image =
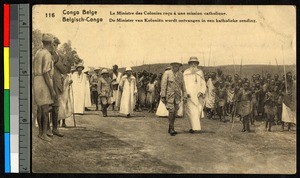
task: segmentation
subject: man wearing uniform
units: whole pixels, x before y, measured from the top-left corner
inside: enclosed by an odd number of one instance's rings
[[[60,43],[59,39],[55,37],[54,36],[52,44],[53,48],[53,51],[51,52],[54,66],[53,85],[55,91],[57,95],[57,96],[52,105],[52,113],[51,111],[52,119],[52,123],[53,129],[52,127],[52,132],[48,132],[48,136],[57,135],[55,136],[63,137],[64,135],[59,132],[58,126],[58,122],[59,102],[59,97],[62,95],[63,91],[64,76],[62,75],[66,75],[68,71],[67,66],[63,64],[62,59],[58,54],[57,51],[58,46]]]
[[[37,51],[34,58],[33,65],[33,90],[35,98],[35,101],[37,105],[37,119],[39,130],[38,137],[46,141],[52,141],[48,136],[47,138],[47,133],[49,117],[49,112],[50,106],[57,97],[55,91],[53,87],[53,82],[52,78],[54,70],[52,57],[50,52],[54,51],[53,50],[52,42],[53,38],[48,34],[43,34],[42,39],[43,47]]]
[[[243,121],[243,127],[242,132],[246,132],[244,131],[250,132],[250,126],[249,124],[251,112],[252,112],[251,108],[251,100],[252,94],[250,89],[249,91],[249,83],[247,82],[248,83],[244,83],[243,87],[240,89],[237,95],[237,99],[239,107],[238,112],[238,113],[241,117]]]
[[[102,110],[103,116],[106,117],[107,117],[107,109],[108,107],[111,103],[111,97],[113,96],[112,89],[112,81],[110,77],[107,69],[103,69],[101,73],[101,78],[99,78],[98,83],[98,91],[100,99]]]
[[[172,64],[171,62],[172,69],[170,70],[165,71],[162,78],[161,87],[161,99],[164,104],[165,104],[167,109],[169,113],[168,117],[169,119],[169,127],[168,132],[169,132],[171,136],[175,136],[177,133],[174,128],[175,117],[177,112],[179,108],[179,104],[181,103],[183,94],[185,102],[187,97],[187,96],[184,85],[183,74],[179,70],[182,65],[182,64],[177,62],[173,62]]]
[[[91,91],[92,100],[92,103],[96,105],[96,111],[98,111],[98,90],[97,92],[98,86],[98,77],[100,69],[100,68],[93,70],[95,71],[94,75],[93,73],[90,79]]]

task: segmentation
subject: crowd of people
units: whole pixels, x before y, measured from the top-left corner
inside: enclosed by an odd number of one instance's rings
[[[49,137],[56,135],[62,137],[58,125],[62,120],[62,126],[66,128],[65,119],[75,114],[84,114],[84,111],[90,111],[89,107],[94,104],[97,112],[101,107],[102,116],[107,118],[109,107],[128,118],[135,112],[146,111],[150,113],[154,113],[158,116],[168,116],[169,124],[168,132],[172,136],[177,135],[174,126],[176,116],[183,116],[189,120],[190,133],[201,131],[200,119],[205,116],[209,119],[217,119],[223,122],[231,121],[238,116],[243,124],[242,132],[250,132],[250,126],[257,120],[265,120],[266,131],[271,131],[274,124],[281,125],[283,131],[286,124],[289,131],[292,124],[296,124],[296,76],[289,72],[280,77],[277,73],[272,77],[269,73],[264,76],[255,73],[249,78],[242,78],[239,74],[226,75],[219,69],[215,72],[204,72],[198,67],[199,63],[197,57],[191,57],[188,62],[188,68],[184,71],[179,69],[183,65],[179,62],[173,62],[165,69],[164,73],[152,73],[148,71],[134,72],[131,67],[126,68],[123,74],[119,72],[118,65],[114,65],[112,69],[98,68],[91,72],[83,72],[84,67],[81,63],[74,66],[69,66],[63,63],[57,51],[57,47],[60,43],[58,39],[45,33],[42,38],[43,48],[36,53],[33,64],[33,91],[38,109],[37,119],[39,130],[39,138],[50,142]],[[51,130],[49,120],[53,121]]]

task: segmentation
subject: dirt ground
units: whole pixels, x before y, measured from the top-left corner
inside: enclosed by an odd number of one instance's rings
[[[61,132],[66,135],[63,137],[53,137],[51,142],[45,142],[37,137],[37,128],[33,125],[32,138],[32,171],[36,173],[237,173],[280,174],[294,174],[296,171],[296,131],[288,131],[280,132],[280,126],[275,125],[272,132],[266,132],[264,129],[264,122],[256,122],[255,126],[251,126],[252,133],[244,133],[240,132],[242,125],[237,120],[231,132],[232,123],[228,122],[224,123],[217,120],[210,120],[204,117],[201,121],[203,133],[189,134],[188,122],[183,118],[176,119],[175,125],[178,135],[173,137],[167,133],[168,123],[167,118],[157,118],[153,113],[139,112],[134,114],[135,117],[129,118],[122,117],[116,112],[109,111],[109,117],[103,117],[99,115],[101,111],[90,111],[76,117],[77,128],[73,128],[73,120],[68,118],[67,122],[68,128],[61,128]]]

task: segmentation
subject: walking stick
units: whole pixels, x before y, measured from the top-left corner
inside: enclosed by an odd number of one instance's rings
[[[72,91],[72,101],[73,103],[72,104],[73,108],[72,106],[73,113],[72,116],[73,114],[74,127],[76,127],[76,123],[74,111],[74,101],[73,88]],[[69,90],[71,88],[71,84],[70,86]]]
[[[73,113],[74,126],[75,128],[76,126],[75,114]]]

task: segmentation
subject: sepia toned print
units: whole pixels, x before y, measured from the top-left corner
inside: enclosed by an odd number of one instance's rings
[[[138,5],[34,5],[32,11],[32,111],[32,171],[38,173],[202,173],[215,174],[219,173],[236,174],[295,174],[296,170],[296,12],[294,6],[238,6]]]

